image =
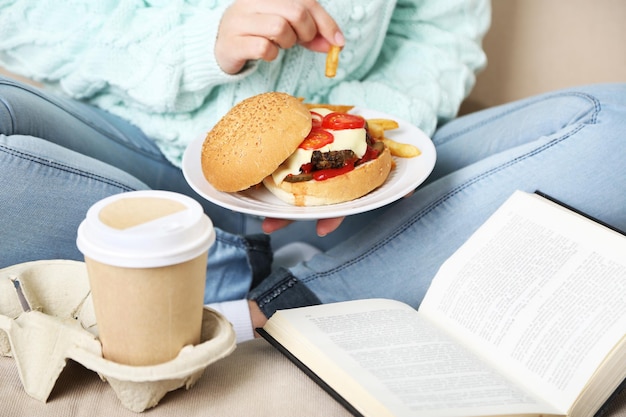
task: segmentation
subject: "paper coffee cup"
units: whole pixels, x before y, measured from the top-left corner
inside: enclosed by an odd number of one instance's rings
[[[184,195],[163,191],[135,191],[116,195],[103,199],[92,206],[78,229],[77,246],[85,257],[100,340],[105,358],[118,363],[140,366],[157,364],[173,359],[185,345],[198,344],[200,340],[208,250],[215,240],[213,225],[196,201]]]

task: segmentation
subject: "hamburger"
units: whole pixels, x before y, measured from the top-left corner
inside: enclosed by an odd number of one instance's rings
[[[389,175],[392,165],[392,155],[382,142],[373,140],[367,131],[366,120],[359,116],[346,113],[338,113],[321,107],[310,109],[298,99],[286,93],[272,92],[257,95],[244,100],[233,107],[214,127],[206,136],[201,151],[201,165],[204,176],[215,189],[225,192],[239,192],[261,183],[273,194],[283,201],[296,206],[314,206],[332,204],[353,200],[367,194],[383,184]]]

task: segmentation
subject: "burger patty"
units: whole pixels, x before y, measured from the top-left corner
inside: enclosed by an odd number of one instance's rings
[[[338,168],[343,167],[346,163],[348,161],[357,159],[356,154],[351,150],[340,150],[338,151],[328,151],[330,152],[313,151],[311,161],[315,170]]]
[[[341,168],[349,163],[357,160],[358,158],[352,150],[341,150],[339,151],[328,151],[330,152],[313,151],[312,155],[311,164],[312,171],[337,168]],[[310,172],[291,175],[289,175],[283,180],[292,183],[312,180],[313,176]],[[368,145],[376,151],[381,153],[384,149],[384,142],[374,141],[368,136]]]
[[[350,150],[341,150],[339,151],[328,151],[330,152],[313,151],[311,162],[313,171],[335,168],[342,168],[348,161],[357,159],[356,154]],[[310,172],[308,173],[302,173],[293,175],[289,175],[283,180],[292,183],[312,180],[313,176]]]

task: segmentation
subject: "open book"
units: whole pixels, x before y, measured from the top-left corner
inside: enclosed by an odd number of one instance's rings
[[[469,416],[524,415],[593,416],[626,377],[626,236],[538,195],[518,191],[443,264],[433,281],[418,311],[398,301],[378,299],[352,301],[277,311],[259,332],[346,406],[356,416]]]

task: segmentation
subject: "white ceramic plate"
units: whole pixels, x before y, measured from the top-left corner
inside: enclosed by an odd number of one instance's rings
[[[350,113],[359,114],[366,118],[384,118],[397,120],[400,128],[386,132],[386,136],[399,142],[414,144],[421,150],[421,155],[413,158],[395,158],[396,165],[383,185],[370,193],[358,199],[338,204],[312,207],[298,207],[287,204],[273,195],[264,187],[255,187],[238,193],[228,193],[217,191],[205,178],[202,172],[200,157],[204,137],[200,137],[191,143],[186,150],[183,157],[182,168],[186,179],[192,188],[203,197],[215,204],[239,212],[266,217],[296,220],[331,218],[361,213],[378,208],[398,200],[413,190],[425,180],[434,168],[436,153],[433,143],[422,131],[410,123],[380,112],[355,107]]]

